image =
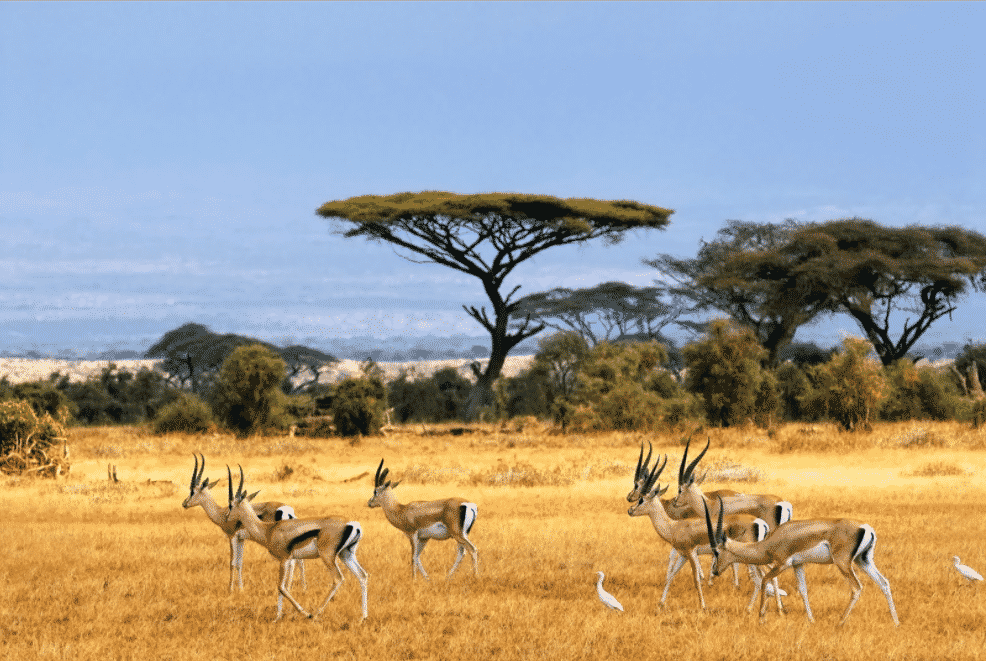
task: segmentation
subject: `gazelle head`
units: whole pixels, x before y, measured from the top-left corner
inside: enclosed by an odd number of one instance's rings
[[[199,465],[198,456],[193,454],[195,461],[195,465],[190,484],[190,495],[183,501],[182,505],[185,509],[197,506],[201,506],[208,491],[218,483],[218,479],[210,482],[207,478],[203,477],[205,465],[204,455],[202,455],[201,469]]]
[[[367,503],[370,508],[383,506],[383,497],[385,493],[397,487],[400,482],[391,482],[386,479],[389,472],[389,468],[383,468],[384,461],[382,458],[375,475],[374,486],[374,493]]]
[[[634,485],[632,491],[627,494],[627,501],[632,503],[638,501],[644,494],[644,485],[648,476],[649,464],[652,454],[652,445],[649,441],[648,446],[648,451],[646,459],[644,459],[642,442],[634,477]]]
[[[651,513],[655,507],[665,512],[664,507],[659,497],[667,491],[668,485],[662,489],[656,482],[667,463],[667,457],[665,454],[663,464],[659,459],[655,461],[655,465],[647,474],[641,487],[641,494],[636,504],[635,504],[628,509],[628,516],[638,516],[647,515]]]
[[[730,553],[726,548],[726,536],[723,530],[723,509],[722,498],[719,496],[719,508],[716,527],[714,531],[713,529],[707,504],[704,505],[704,510],[710,544],[713,556],[713,560],[711,571],[713,576],[719,576],[722,570],[730,566],[732,562],[729,557]]]
[[[689,503],[685,492],[694,485],[703,481],[705,476],[696,480],[695,468],[710,447],[711,439],[709,438],[705,447],[701,452],[691,463],[686,466],[688,451],[690,444],[690,436],[686,442],[686,446],[684,451],[679,469],[678,482],[678,492],[671,504],[676,509],[688,507]]]

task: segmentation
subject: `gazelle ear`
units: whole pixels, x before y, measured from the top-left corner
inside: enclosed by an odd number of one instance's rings
[[[400,480],[389,485],[391,489],[393,489],[397,487],[400,483]]]
[[[207,477],[203,482],[203,487],[206,489],[210,489],[214,487],[218,484],[220,480],[209,480]]]
[[[659,489],[656,495],[659,497],[664,495],[667,491],[669,487],[669,485],[667,485],[662,488],[664,489]]]
[[[260,489],[252,494],[248,495],[245,500],[251,501],[260,493]]]

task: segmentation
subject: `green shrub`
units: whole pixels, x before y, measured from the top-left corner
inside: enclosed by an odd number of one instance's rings
[[[864,339],[848,337],[843,342],[843,348],[829,362],[810,368],[809,375],[816,386],[811,393],[809,406],[824,409],[829,417],[840,424],[845,431],[870,428],[870,419],[875,416],[888,391],[886,379],[879,362],[868,357],[873,346]]]
[[[204,433],[216,428],[216,423],[211,409],[208,404],[195,395],[188,393],[181,393],[176,400],[158,410],[152,422],[152,429],[156,434],[175,433]]]
[[[337,433],[343,436],[370,435],[378,434],[384,423],[384,413],[387,407],[387,389],[379,377],[348,378],[342,381],[336,386],[332,405],[332,415]]]
[[[667,354],[660,342],[648,342],[619,344],[601,343],[592,348],[578,361],[572,394],[558,399],[555,405],[562,428],[580,431],[622,430],[654,430],[664,423],[673,426],[681,424],[682,416],[695,411],[694,405],[688,404],[686,395],[662,366],[667,363]],[[685,398],[678,404],[664,404]],[[667,401],[661,394],[673,395]],[[664,420],[670,414],[671,420]]]
[[[284,428],[288,419],[286,412],[287,398],[279,387],[285,377],[285,363],[274,351],[258,343],[236,348],[225,359],[211,393],[211,398],[213,410],[221,424],[237,433],[240,437],[274,428]]]
[[[959,400],[959,394],[956,385],[936,369],[929,366],[918,368],[908,359],[903,359],[884,369],[889,391],[880,408],[880,417],[885,420],[894,421],[921,419],[947,420],[956,418]]]
[[[710,424],[726,427],[753,422],[765,428],[770,425],[779,406],[776,379],[772,373],[762,367],[768,353],[759,343],[752,331],[720,319],[710,323],[702,339],[683,348],[686,364],[685,386],[688,391],[697,395],[703,400],[706,418]]]

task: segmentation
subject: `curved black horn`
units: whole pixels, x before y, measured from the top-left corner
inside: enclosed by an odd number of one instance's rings
[[[197,485],[198,477],[198,469],[199,471],[198,463],[198,459],[197,455],[193,454],[193,457],[195,461],[195,465],[194,467],[190,485],[190,489],[194,490]]]
[[[687,459],[688,450],[690,445],[690,440],[691,436],[690,435],[686,441],[686,446],[684,450],[679,469],[678,480],[679,485],[683,484],[685,480],[685,466]]]
[[[717,541],[712,525],[707,503],[703,501],[704,512],[706,523],[709,542],[714,556],[718,556]]]
[[[384,459],[382,459],[376,471],[374,485],[376,487],[380,486],[380,481],[381,483],[380,476],[381,472],[384,463]]]
[[[652,454],[652,444],[649,440],[648,454],[646,459],[643,458],[643,446],[641,442],[641,449],[636,472],[635,475],[635,480],[646,476],[649,464]]]
[[[644,486],[642,490],[642,494],[647,494],[651,492],[660,475],[667,463],[667,455],[665,455],[663,463],[658,459],[655,463],[654,467],[646,479]]]
[[[244,477],[244,473],[241,465],[239,465],[240,478],[239,485],[237,489],[237,498],[241,498],[245,495],[245,491],[243,489]]]
[[[723,532],[724,505],[723,504],[722,497],[718,496],[719,509],[717,523],[716,533],[717,537],[717,541],[724,541],[725,538]]]
[[[709,438],[705,447],[702,451],[688,466],[684,473],[684,480],[691,480],[694,476],[694,470],[709,448],[712,439]],[[682,484],[681,478],[679,478],[679,484]],[[684,457],[683,459],[683,465],[684,463]]]
[[[232,480],[232,476],[230,468],[227,463],[228,483],[228,498],[230,505],[232,505],[233,499]]]

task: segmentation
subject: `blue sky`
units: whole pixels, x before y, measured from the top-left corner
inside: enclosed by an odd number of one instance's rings
[[[405,263],[388,248],[340,238],[313,211],[326,201],[363,194],[426,190],[503,191],[633,200],[676,209],[668,230],[638,235],[618,246],[551,250],[514,273],[522,293],[615,280],[649,285],[657,274],[639,261],[663,252],[690,256],[729,219],[768,221],[866,216],[887,225],[956,224],[986,232],[986,39],[986,6],[980,3],[538,3],[0,3],[0,350],[146,347],[166,331],[188,321],[281,342],[364,336],[484,335],[460,306],[485,302],[479,283],[444,268]],[[965,298],[955,319],[937,322],[926,341],[980,338],[985,295]],[[837,342],[840,329],[859,334],[851,320],[833,319],[800,332],[798,338]]]

